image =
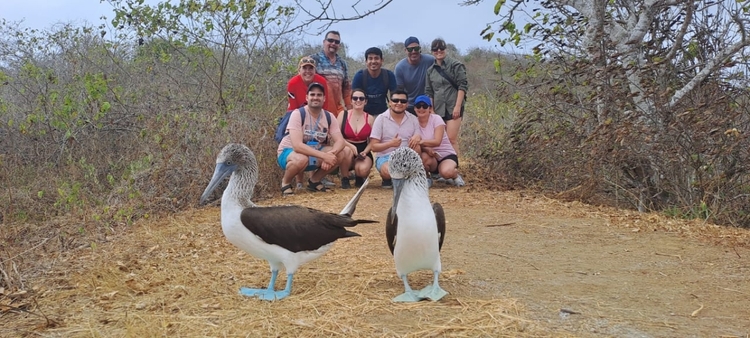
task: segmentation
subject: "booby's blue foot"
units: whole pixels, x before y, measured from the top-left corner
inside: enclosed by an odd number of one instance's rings
[[[408,283],[407,276],[403,274],[401,277],[404,284],[405,292],[402,294],[392,299],[393,302],[417,302],[422,300],[411,288]]]
[[[448,293],[439,286],[438,279],[439,271],[433,271],[434,277],[433,284],[427,286],[419,291],[418,296],[424,299],[429,299],[433,301],[437,301],[444,297]]]
[[[239,293],[244,296],[250,297],[254,297],[260,294],[261,293],[269,291],[268,289],[258,289],[243,287],[241,287]],[[272,291],[274,290],[269,290]]]
[[[293,274],[287,274],[287,280],[285,290],[275,291],[271,288],[258,293],[257,297],[262,300],[271,301],[279,300],[283,299],[287,297],[291,294],[293,278]]]
[[[259,289],[243,287],[240,288],[240,294],[244,296],[253,297],[257,296],[264,293],[270,292],[274,292],[274,288],[278,273],[278,270],[272,270],[272,272],[268,287],[265,289]]]
[[[419,291],[418,296],[424,299],[429,299],[433,301],[438,301],[449,293],[445,291],[438,285],[432,284],[434,285],[429,285]]]
[[[392,299],[393,302],[418,302],[422,300],[424,298],[420,298],[417,294],[412,291],[408,291]]]

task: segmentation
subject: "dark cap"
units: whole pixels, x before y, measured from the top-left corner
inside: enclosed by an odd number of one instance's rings
[[[308,93],[314,88],[319,88],[325,95],[325,87],[320,83],[316,82],[312,82],[308,87],[307,92]]]
[[[415,36],[410,36],[405,40],[404,45],[405,47],[411,44],[415,43],[419,44],[420,43],[418,39],[419,38],[413,37]]]

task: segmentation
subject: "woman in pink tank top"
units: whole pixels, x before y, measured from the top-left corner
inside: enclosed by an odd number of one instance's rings
[[[369,138],[374,120],[374,116],[370,115],[363,110],[367,100],[364,90],[357,88],[352,91],[352,109],[339,114],[337,118],[348,147],[350,147],[355,156],[352,166],[349,170],[354,170],[355,174],[355,186],[360,187],[368,176],[373,164],[373,159],[369,142]],[[341,168],[342,171],[346,169]]]

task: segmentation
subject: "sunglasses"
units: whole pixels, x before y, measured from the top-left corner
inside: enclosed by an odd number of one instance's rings
[[[420,46],[416,46],[414,47],[406,47],[407,52],[419,52],[421,51],[421,47]]]
[[[362,96],[352,96],[352,101],[365,101],[366,99],[366,97]]]
[[[393,98],[390,100],[394,103],[406,104],[409,101],[406,99],[396,99]]]
[[[437,48],[432,48],[431,50],[432,52],[443,51],[447,48],[443,47],[435,47]]]
[[[315,97],[323,97],[324,95],[324,93],[312,92],[311,92],[307,94],[308,96]]]
[[[315,69],[315,67],[311,65],[306,65],[301,68],[304,70],[306,70],[311,71]]]
[[[430,106],[426,104],[421,103],[416,105],[415,104],[415,108],[422,109],[426,109],[430,107]]]
[[[341,41],[337,39],[329,38],[327,38],[326,41],[330,43],[336,44],[337,45],[341,43]]]

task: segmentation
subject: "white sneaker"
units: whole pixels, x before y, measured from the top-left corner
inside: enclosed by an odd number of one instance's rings
[[[454,185],[458,187],[461,187],[465,185],[465,183],[460,174],[452,181],[454,181]]]

